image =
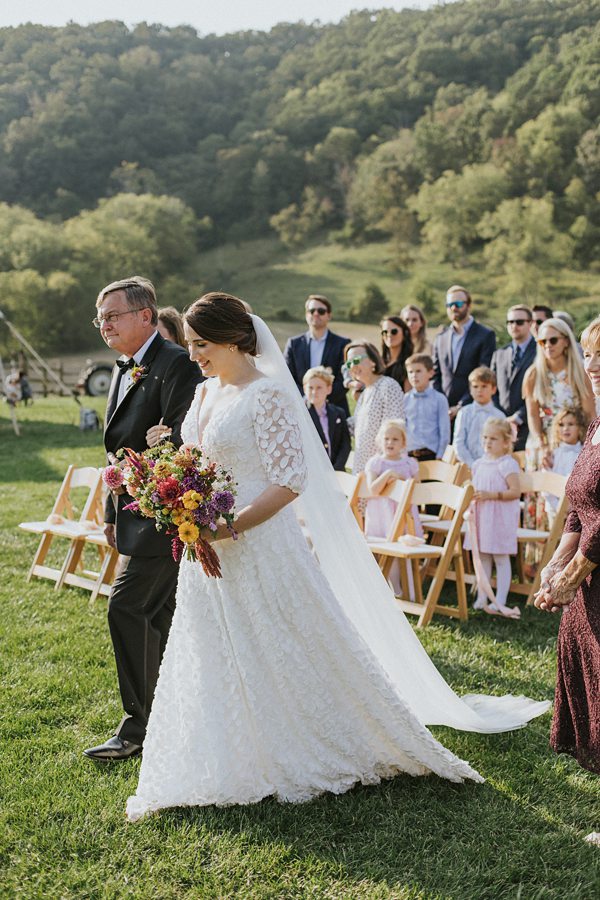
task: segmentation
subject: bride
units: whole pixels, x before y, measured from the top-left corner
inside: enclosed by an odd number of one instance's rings
[[[303,802],[325,791],[342,793],[358,782],[373,784],[402,772],[417,776],[433,773],[456,782],[484,779],[436,740],[425,726],[439,723],[465,730],[493,732],[519,728],[550,705],[520,697],[457,696],[437,672],[397,605],[346,504],[326,454],[272,334],[260,318],[248,314],[240,300],[223,293],[210,293],[197,300],[185,315],[185,332],[191,355],[208,379],[199,386],[182,428],[183,442],[200,445],[207,456],[232,470],[238,486],[235,542],[223,526],[213,536],[222,566],[223,579],[207,578],[198,562],[181,562],[176,609],[150,716],[137,790],[127,803],[127,817],[134,822],[149,812],[180,805],[249,804],[272,794],[282,801]],[[305,520],[318,561],[310,550],[297,518]]]

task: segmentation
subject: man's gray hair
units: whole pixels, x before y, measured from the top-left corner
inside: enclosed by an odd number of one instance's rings
[[[109,294],[122,291],[125,296],[128,308],[132,310],[148,308],[152,313],[151,325],[157,325],[158,319],[156,291],[151,281],[141,276],[132,276],[132,277],[110,283],[99,292],[95,307],[99,308]]]

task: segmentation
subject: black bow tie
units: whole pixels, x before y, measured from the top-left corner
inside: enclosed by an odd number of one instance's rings
[[[134,358],[130,358],[127,360],[123,360],[117,359],[116,364],[121,371],[133,368],[136,364]]]

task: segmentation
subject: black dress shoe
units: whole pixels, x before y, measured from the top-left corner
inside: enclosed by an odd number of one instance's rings
[[[92,748],[85,749],[83,752],[88,758],[101,761],[110,761],[127,759],[140,754],[142,751],[142,746],[132,742],[122,739],[115,735],[102,744]]]

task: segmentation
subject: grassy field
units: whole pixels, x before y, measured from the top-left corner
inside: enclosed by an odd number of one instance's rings
[[[475,311],[477,317],[503,332],[506,302],[497,300],[496,294],[502,285],[502,278],[492,277],[480,254],[472,254],[460,266],[437,262],[423,248],[411,264],[400,272],[395,264],[393,246],[386,241],[356,246],[346,246],[326,241],[298,250],[288,250],[274,237],[221,246],[200,255],[198,262],[198,278],[203,290],[228,290],[248,300],[259,315],[269,319],[275,310],[283,308],[303,321],[303,301],[310,292],[322,292],[331,299],[340,318],[344,318],[350,308],[362,295],[367,284],[376,281],[389,301],[391,310],[396,311],[414,299],[417,291],[425,286],[439,298],[439,305],[430,317],[433,327],[446,322],[443,299],[448,286],[454,283],[466,284],[476,298]],[[600,301],[600,278],[597,274],[564,269],[560,272],[553,283],[551,296],[515,297],[513,302],[548,303],[556,308],[568,309],[576,317],[591,318]]]
[[[135,789],[139,760],[99,769],[83,757],[81,749],[105,738],[121,717],[103,600],[90,605],[87,594],[74,589],[54,592],[49,582],[24,580],[37,541],[16,528],[20,520],[46,517],[67,464],[101,464],[100,434],[78,431],[78,409],[71,400],[50,398],[18,412],[24,433],[19,440],[12,435],[5,406],[0,406],[1,561],[0,748],[0,898],[138,898],[142,900],[169,898],[375,898],[467,900],[471,898],[592,899],[600,887],[600,851],[582,841],[586,833],[600,827],[600,781],[566,757],[555,757],[548,748],[549,714],[517,733],[489,736],[435,729],[436,735],[487,777],[484,785],[454,785],[438,779],[401,777],[376,787],[359,787],[341,797],[325,796],[304,806],[281,805],[268,800],[252,807],[176,809],[132,826],[124,821],[125,800]],[[442,673],[459,692],[524,693],[537,698],[552,697],[558,620],[526,608],[521,622],[493,621],[479,613],[465,626],[438,620],[420,636]]]

